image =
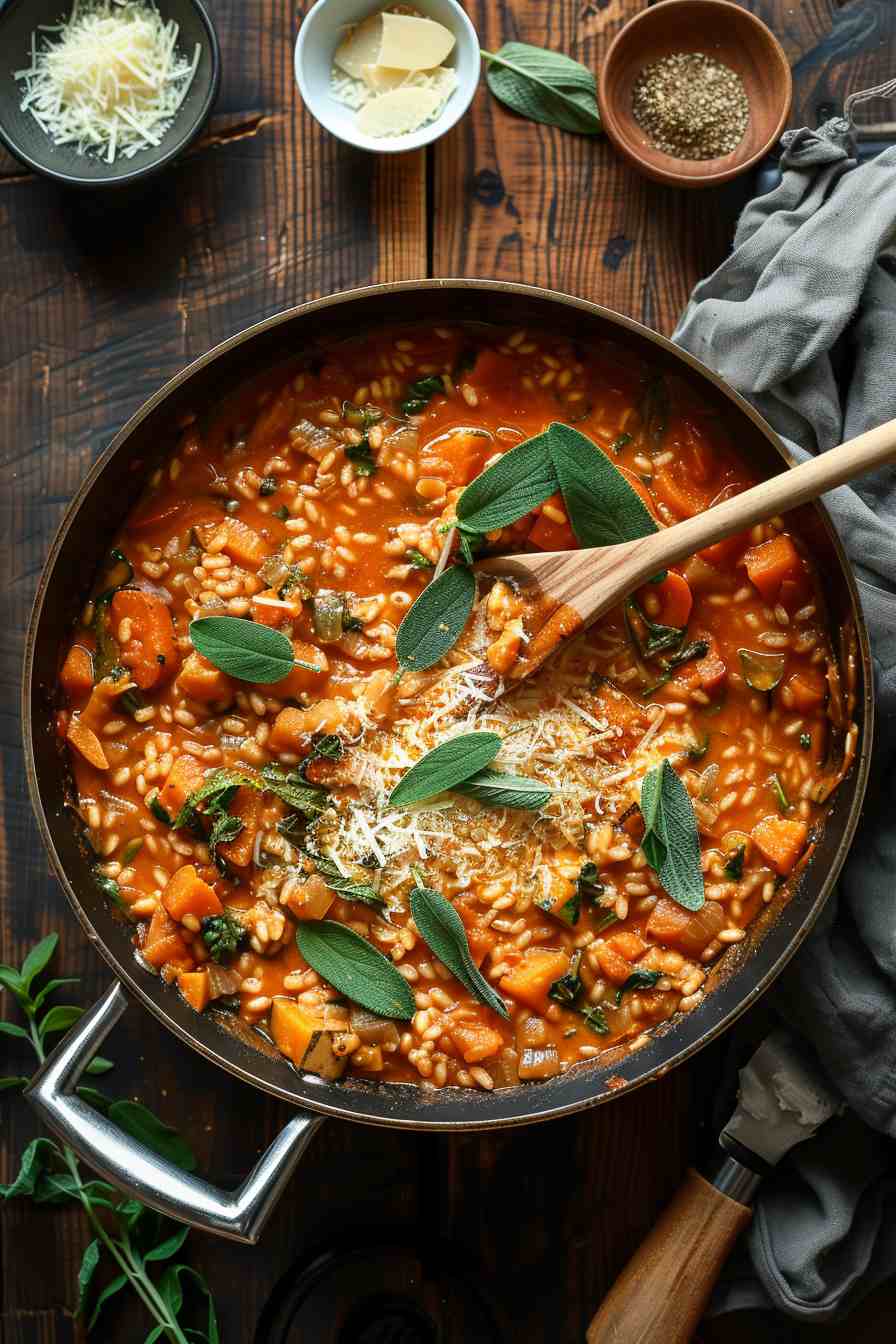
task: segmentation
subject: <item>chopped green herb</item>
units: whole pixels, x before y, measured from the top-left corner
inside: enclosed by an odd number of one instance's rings
[[[425,556],[417,548],[411,548],[406,551],[405,556],[406,560],[410,563],[413,568],[424,570],[435,568],[434,563]]]
[[[231,516],[235,515],[239,510],[241,506],[241,501],[236,499],[231,498],[231,499],[226,500],[223,506],[225,512]]]
[[[616,992],[615,1001],[616,1007],[620,1005],[622,997],[625,993],[632,990],[653,988],[661,977],[662,972],[636,968]]]
[[[265,476],[261,481],[259,487],[259,495],[263,497],[269,496],[275,493],[278,488],[278,484],[277,479],[273,476]]]
[[[600,1005],[593,1005],[582,1012],[582,1016],[584,1023],[589,1029],[597,1034],[604,1035],[609,1034],[610,1028],[607,1022],[604,1010]]]
[[[800,747],[804,750],[810,750],[812,745],[810,733],[802,733],[799,738]]]
[[[699,761],[707,754],[710,743],[710,736],[708,733],[704,735],[703,741],[699,743],[695,742],[687,747],[687,752],[688,759],[692,761]]]
[[[434,375],[429,375],[413,382],[408,386],[406,399],[399,405],[403,414],[408,415],[420,414],[427,406],[433,395],[439,394],[444,395],[444,384],[441,377]]]
[[[677,648],[684,638],[684,629],[657,624],[646,617],[634,598],[629,598],[624,607],[625,621],[629,636],[641,658],[650,659],[660,653]]]
[[[218,845],[233,841],[243,829],[245,823],[241,818],[232,815],[225,811],[221,810],[214,813],[212,827],[207,840],[210,856],[223,875],[227,876],[229,871],[226,860],[216,852]]]
[[[668,682],[678,668],[689,661],[705,657],[709,650],[708,640],[702,639],[694,641],[679,652],[666,659],[661,660],[661,664],[664,668],[662,675],[650,686],[641,688],[641,695],[649,695]],[[659,630],[671,629],[671,627],[655,627]]]
[[[370,477],[377,473],[378,465],[367,437],[365,437],[360,444],[347,446],[345,450],[346,460],[352,464],[356,477]]]
[[[316,870],[330,888],[344,899],[380,908],[384,905],[384,901],[376,888],[369,883],[344,875],[334,861],[318,853],[306,850],[306,854]]]
[[[144,842],[143,837],[136,837],[127,842],[121,853],[120,858],[121,863],[126,867],[132,862],[143,846]]]
[[[260,788],[257,778],[245,771],[229,767],[217,770],[187,797],[173,823],[174,830],[188,825],[194,820],[200,804],[204,804],[204,815],[211,815],[226,810],[240,786],[255,788]]]
[[[537,899],[534,903],[537,907],[561,921],[572,927],[576,925],[579,919],[581,910],[581,898],[577,889],[569,899],[560,906],[552,906],[549,898]]]
[[[171,817],[159,801],[157,793],[147,804],[149,809],[153,816],[163,824],[170,827],[173,823]]]
[[[263,767],[261,772],[264,788],[272,792],[290,807],[310,819],[319,815],[327,805],[328,797],[326,790],[308,784],[299,771],[288,772],[281,767],[269,763]]]
[[[578,973],[582,957],[582,952],[577,950],[572,957],[568,971],[550,986],[548,997],[557,1003],[569,1005],[575,1002],[582,990],[583,984]]]
[[[334,762],[340,760],[344,753],[344,747],[340,738],[334,734],[318,735],[312,738],[312,749],[310,753],[297,769],[297,773],[304,781],[309,766],[318,759],[326,759]]]
[[[615,923],[619,921],[619,916],[613,911],[609,911],[600,918],[595,926],[595,932],[599,933],[604,931]]]
[[[723,869],[724,875],[733,881],[738,882],[742,879],[743,875],[745,855],[746,851],[746,844],[740,844],[730,855]]]
[[[632,440],[633,436],[626,432],[622,432],[610,445],[610,451],[615,454],[621,452]]]
[[[780,813],[785,813],[790,809],[791,805],[779,776],[775,773],[769,778],[769,785],[775,797]]]
[[[286,505],[282,505],[273,510],[273,516],[285,522],[290,516],[289,511]]]
[[[248,930],[234,917],[225,912],[219,915],[205,917],[200,921],[201,938],[212,960],[221,963],[228,961],[241,949],[248,940]]]
[[[95,869],[93,874],[96,885],[104,896],[120,906],[124,903],[119,884],[114,880],[103,873],[99,869]]]
[[[577,893],[587,906],[596,906],[605,889],[599,880],[599,870],[593,862],[588,861],[583,865],[577,880]]]

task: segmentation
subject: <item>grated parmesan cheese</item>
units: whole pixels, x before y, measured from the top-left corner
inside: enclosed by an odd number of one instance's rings
[[[14,72],[14,78],[26,86],[20,109],[30,112],[55,145],[73,144],[79,153],[95,152],[110,164],[119,156],[130,159],[140,150],[160,145],[192,83],[202,51],[198,43],[190,60],[177,49],[178,24],[164,21],[150,0],[75,0],[68,20],[58,25],[40,25],[32,37],[31,66]]]

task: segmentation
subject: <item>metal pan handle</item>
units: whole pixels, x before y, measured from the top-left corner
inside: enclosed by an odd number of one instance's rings
[[[323,1117],[302,1111],[288,1122],[241,1185],[234,1192],[221,1191],[203,1179],[185,1172],[138,1142],[74,1094],[82,1074],[127,1006],[127,997],[117,982],[77,1023],[35,1076],[25,1095],[46,1126],[92,1168],[120,1190],[161,1213],[198,1229],[253,1245]]]

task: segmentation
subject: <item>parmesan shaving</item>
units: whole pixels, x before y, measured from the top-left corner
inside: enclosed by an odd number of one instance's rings
[[[69,18],[59,26],[41,26],[32,37],[31,66],[14,72],[14,78],[25,85],[20,109],[30,112],[55,145],[72,144],[79,153],[95,152],[110,164],[119,156],[130,159],[140,150],[159,146],[191,86],[202,53],[198,43],[190,60],[177,49],[178,24],[164,21],[149,0],[75,0]]]

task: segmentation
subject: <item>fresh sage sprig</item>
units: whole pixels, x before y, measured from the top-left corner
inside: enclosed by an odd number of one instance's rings
[[[47,1137],[36,1138],[24,1149],[14,1181],[0,1189],[3,1199],[28,1198],[38,1205],[80,1204],[93,1234],[79,1267],[77,1313],[85,1320],[87,1332],[92,1331],[108,1301],[129,1285],[155,1322],[145,1342],[165,1340],[170,1344],[221,1344],[213,1300],[205,1279],[191,1266],[175,1261],[189,1234],[189,1228],[165,1218],[133,1199],[125,1199],[111,1184],[84,1174],[72,1149]],[[84,1011],[75,1005],[58,1005],[45,1010],[46,1001],[58,988],[78,982],[70,979],[50,979],[37,989],[37,982],[49,966],[58,944],[55,932],[33,947],[19,969],[0,964],[0,982],[15,998],[27,1025],[0,1021],[0,1034],[29,1044],[40,1066],[45,1062],[48,1036],[68,1029]],[[170,1161],[188,1171],[196,1170],[196,1159],[183,1139],[142,1104],[129,1100],[112,1100],[90,1085],[77,1089],[82,1100],[102,1111],[115,1124]],[[201,1331],[180,1323],[185,1284],[192,1283],[207,1305],[207,1324]],[[9,1091],[25,1087],[31,1079],[21,1074],[0,1078],[0,1088]],[[95,1287],[97,1271],[107,1262],[116,1272],[99,1292]],[[86,1071],[96,1076],[113,1068],[112,1062],[96,1056]],[[171,1262],[154,1278],[153,1266]]]
[[[452,565],[427,586],[409,609],[399,627],[396,640],[396,654],[401,669],[422,671],[434,666],[454,645],[465,627],[475,601],[476,583],[472,570],[465,565]]]
[[[554,422],[547,432],[551,457],[573,530],[582,547],[596,547],[634,540],[657,532],[657,525],[641,498],[610,459],[588,438],[574,427]]]
[[[323,665],[296,659],[291,641],[281,632],[257,622],[239,617],[222,616],[196,618],[190,623],[189,632],[194,648],[218,669],[239,680],[256,683],[271,683],[284,679],[296,666],[315,672],[323,672]]]
[[[388,801],[392,806],[401,807],[417,803],[450,789],[467,780],[491,764],[501,748],[502,740],[497,734],[489,732],[474,732],[460,735],[438,746],[420,758],[393,788]]]
[[[667,894],[687,910],[697,911],[705,904],[704,883],[700,862],[700,845],[696,819],[690,797],[682,781],[666,759],[661,765],[647,772],[642,782],[640,804],[645,830],[641,846],[649,864],[657,874]]]
[[[471,994],[505,1019],[509,1019],[509,1014],[503,1000],[481,974],[472,957],[464,925],[451,903],[440,893],[422,884],[419,880],[409,896],[410,911],[421,936],[433,953]]]
[[[520,42],[506,42],[497,53],[481,52],[487,64],[487,82],[492,94],[515,112],[534,121],[577,133],[593,135],[603,130],[597,104],[595,76],[584,65],[561,53]]]
[[[408,1020],[415,1014],[415,1003],[413,994],[407,982],[388,959],[361,936],[349,928],[333,921],[300,921],[296,935],[298,948],[305,961],[336,989],[350,999],[380,1016]]]
[[[552,796],[552,790],[538,781],[527,777],[504,773],[487,768],[454,786],[455,790],[489,806],[506,808],[538,810],[545,806]]]
[[[261,773],[263,789],[272,792],[290,807],[304,815],[309,820],[319,815],[326,808],[329,795],[325,789],[307,783],[299,771],[289,772],[278,766],[269,764],[263,767]]]
[[[550,441],[555,425],[551,425],[548,430],[513,447],[471,482],[462,492],[457,502],[457,525],[462,532],[478,536],[508,525],[525,516],[558,490],[558,482],[550,450]]]

